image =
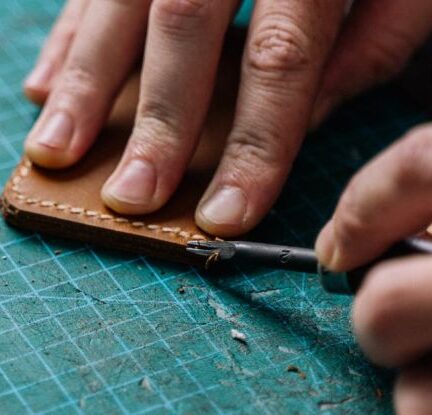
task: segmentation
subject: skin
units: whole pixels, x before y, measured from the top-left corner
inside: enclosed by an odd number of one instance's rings
[[[429,201],[429,190],[432,183],[432,148],[430,144],[432,137],[432,125],[428,124],[415,129],[365,166],[351,181],[340,200],[333,217],[318,237],[316,248],[321,262],[333,270],[349,270],[366,263],[382,253],[397,241],[426,228],[431,223],[432,213]],[[429,415],[432,402],[429,391],[432,384],[430,360],[432,347],[432,281],[430,277],[432,269],[432,259],[428,256],[413,256],[408,258],[388,261],[378,265],[368,275],[354,302],[353,315],[354,328],[360,344],[366,353],[375,363],[389,367],[400,367],[402,371],[395,392],[395,403],[397,414]]]
[[[114,210],[128,215],[154,212],[167,202],[179,183],[195,148],[212,93],[224,35],[238,5],[238,1],[196,0],[69,0],[42,51],[34,69],[25,82],[25,92],[30,99],[46,106],[26,141],[26,152],[35,163],[50,168],[65,168],[79,160],[94,142],[108,115],[115,99],[137,59],[144,55],[139,101],[135,125],[123,157],[102,190],[102,199]],[[335,107],[348,98],[396,75],[432,31],[432,2],[428,0],[364,0],[356,2],[346,17],[346,0],[257,0],[243,57],[241,82],[234,124],[218,169],[196,210],[196,222],[206,231],[224,237],[234,236],[250,230],[263,218],[280,192],[308,127],[318,125]],[[425,126],[412,132],[370,163],[352,180],[341,200],[332,219],[319,236],[316,248],[322,262],[333,270],[347,270],[362,264],[378,255],[394,242],[423,228],[431,222],[430,193],[432,177],[432,126]],[[399,414],[426,414],[431,406],[429,390],[432,385],[428,357],[432,344],[431,325],[432,281],[429,277],[432,259],[415,257],[381,264],[371,272],[355,301],[353,319],[359,342],[372,360],[383,365],[403,367],[395,393],[395,405]]]

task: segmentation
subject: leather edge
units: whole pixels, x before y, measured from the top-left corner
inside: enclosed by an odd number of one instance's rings
[[[27,211],[16,205],[11,198],[8,183],[1,197],[1,211],[7,223],[18,228],[38,232],[57,237],[75,240],[110,249],[117,249],[142,255],[203,267],[205,263],[202,258],[188,253],[184,246],[159,240],[154,241],[150,238],[126,233],[104,228],[92,226],[57,218],[50,216]]]

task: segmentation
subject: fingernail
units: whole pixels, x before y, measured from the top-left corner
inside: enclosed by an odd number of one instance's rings
[[[335,242],[333,221],[332,223],[331,219],[325,226],[322,230],[317,239],[315,246],[315,250],[317,254],[319,261],[324,265],[331,268],[337,255]]]
[[[67,148],[72,138],[74,130],[74,125],[72,117],[68,113],[61,111],[55,113],[46,120],[44,125],[42,125],[37,133],[37,143],[58,150],[63,150]]]
[[[52,65],[46,62],[41,62],[36,66],[30,74],[25,81],[25,86],[31,88],[39,89],[46,88],[51,79],[53,71]]]
[[[104,193],[118,201],[136,205],[146,205],[152,198],[154,194],[156,185],[156,173],[154,167],[148,162],[140,160],[131,160],[124,168],[121,172],[117,173],[114,179],[110,180],[104,190]]]
[[[247,200],[243,191],[235,187],[222,187],[215,194],[201,206],[200,210],[203,217],[210,222],[217,225],[239,225],[243,222],[247,206]]]

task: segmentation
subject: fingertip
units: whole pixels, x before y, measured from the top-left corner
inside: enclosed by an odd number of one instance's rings
[[[27,98],[30,101],[35,104],[39,106],[43,106],[47,99],[50,92],[48,88],[41,88],[30,85],[26,83],[24,83],[23,88],[24,94]]]
[[[125,215],[137,215],[142,214],[151,213],[147,206],[140,205],[138,204],[134,204],[119,200],[116,196],[111,193],[110,189],[104,186],[101,191],[101,198],[105,205],[112,210],[117,213]]]
[[[339,258],[340,258],[339,251],[335,239],[334,224],[331,219],[325,226],[320,233],[316,241],[315,245],[315,249],[320,263],[327,268],[337,272],[344,271],[341,266]]]
[[[79,159],[80,155],[70,147],[73,139],[75,128],[74,118],[68,112],[62,111],[58,111],[48,115],[42,115],[40,119],[31,132],[25,144],[25,152],[34,163],[47,168],[61,168],[68,167],[73,164]]]
[[[237,236],[244,233],[248,230],[246,222],[247,202],[247,197],[244,191],[237,187],[225,186],[214,191],[211,195],[200,202],[196,210],[195,219],[198,226],[209,234],[225,237],[230,237]]]
[[[25,152],[26,154],[32,162],[39,166],[50,169],[59,169],[69,167],[75,163],[78,158],[67,151],[62,150],[49,147],[30,140],[25,143]]]
[[[208,234],[224,238],[229,238],[237,236],[245,233],[245,230],[241,226],[222,224],[216,224],[208,220],[202,213],[198,208],[195,213],[195,221],[198,227]]]
[[[50,86],[54,73],[54,67],[51,63],[44,61],[40,61],[35,67],[29,75],[24,82],[24,92],[28,99],[38,105],[42,105],[46,100],[50,90]]]
[[[119,213],[132,215],[145,214],[153,212],[161,207],[165,201],[156,197],[157,175],[155,168],[150,162],[138,159],[122,162],[118,168],[106,182],[103,187],[101,193],[101,198],[108,207]]]

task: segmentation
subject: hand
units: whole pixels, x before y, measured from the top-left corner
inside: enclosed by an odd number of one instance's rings
[[[380,255],[395,242],[425,229],[432,221],[432,125],[427,125],[414,130],[375,159],[354,177],[341,199],[333,217],[320,234],[316,246],[319,257],[323,264],[336,271],[353,269]],[[395,402],[398,414],[417,415],[430,414],[432,406],[432,283],[432,258],[427,256],[415,256],[389,261],[375,267],[367,277],[355,300],[353,315],[354,328],[361,346],[373,361],[386,366],[403,368],[396,387]]]
[[[133,65],[146,44],[139,102],[135,126],[122,160],[103,188],[102,196],[106,204],[118,212],[126,214],[150,213],[164,205],[176,189],[191,158],[208,108],[225,33],[238,5],[239,0],[69,0],[25,86],[27,95],[38,102],[47,99],[46,106],[26,141],[26,152],[35,163],[52,168],[66,167],[80,159],[95,140],[109,113],[113,102]],[[205,231],[222,236],[233,236],[248,231],[262,219],[280,192],[310,121],[317,123],[341,100],[398,71],[413,51],[429,35],[432,18],[432,1],[414,0],[408,4],[405,0],[359,1],[346,23],[342,26],[346,0],[257,0],[243,59],[242,76],[235,121],[219,167],[196,212],[196,221]],[[319,87],[325,77],[318,100]]]

